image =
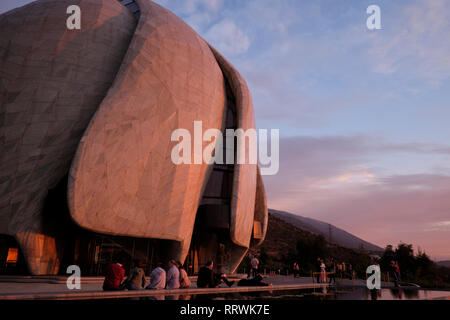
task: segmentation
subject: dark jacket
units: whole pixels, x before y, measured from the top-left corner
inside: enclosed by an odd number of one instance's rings
[[[269,286],[269,284],[262,282],[263,278],[259,275],[258,274],[255,278],[247,279],[243,279],[238,282],[238,286]]]
[[[197,287],[200,288],[212,288],[216,287],[214,272],[210,269],[206,267],[202,267],[199,271],[198,277],[197,280]]]

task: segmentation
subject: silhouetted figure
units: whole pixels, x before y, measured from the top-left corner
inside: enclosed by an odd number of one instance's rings
[[[218,286],[223,282],[225,282],[230,288],[234,283],[234,282],[228,280],[225,274],[214,274],[213,269],[213,263],[212,261],[208,261],[205,266],[200,269],[199,272],[197,280],[197,287],[200,288],[214,288]]]
[[[263,278],[261,275],[257,274],[256,277],[248,279],[243,279],[239,281],[237,285],[240,286],[270,286],[273,284],[262,282]]]
[[[391,263],[391,267],[394,280],[394,283],[395,287],[399,287],[400,277],[400,270],[399,265],[397,261],[392,261]]]
[[[333,259],[330,263],[329,270],[330,271],[329,278],[329,284],[333,283],[336,284],[335,278],[336,272],[336,265]]]
[[[370,293],[371,300],[378,300],[379,295],[378,294],[378,290],[376,289],[372,289],[371,288]]]
[[[294,262],[293,267],[293,272],[294,278],[300,277],[300,270],[299,266],[297,262]]]
[[[218,246],[217,254],[216,259],[216,269],[219,274],[222,273],[222,269],[225,262],[226,256],[226,249],[224,244],[222,243],[221,242]]]
[[[321,265],[321,258],[317,258],[315,266],[316,266],[316,282],[319,283],[320,283],[320,279]]]

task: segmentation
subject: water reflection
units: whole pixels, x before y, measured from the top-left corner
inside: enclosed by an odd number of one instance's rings
[[[316,300],[406,300],[429,299],[433,299],[446,297],[450,297],[450,291],[444,291],[424,290],[413,288],[396,288],[376,290],[369,290],[364,287],[332,287],[328,288],[279,291],[249,292],[240,292],[217,294],[170,295],[159,295],[150,297],[134,298],[132,299],[149,300],[180,300],[199,301],[222,300]]]

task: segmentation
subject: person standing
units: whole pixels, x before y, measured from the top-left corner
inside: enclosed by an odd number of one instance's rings
[[[336,264],[334,260],[331,260],[329,270],[330,271],[329,278],[329,284],[333,283],[336,284],[335,278],[336,274]]]
[[[320,269],[321,270],[320,273],[321,283],[326,283],[327,281],[326,270],[326,266],[323,260],[321,260]]]
[[[399,264],[397,260],[395,263],[395,270],[397,274],[397,277],[399,282],[401,281],[400,270]]]
[[[216,262],[216,272],[218,273],[222,273],[222,269],[224,264],[225,264],[226,254],[226,249],[224,244],[223,243],[219,243],[217,251]]]
[[[166,272],[162,267],[162,262],[158,262],[157,264],[157,268],[155,268],[152,272],[150,276],[150,284],[145,288],[149,290],[155,289],[156,290],[164,289],[166,285]]]
[[[297,262],[294,262],[293,269],[294,278],[300,277],[300,270],[299,266]]]
[[[392,264],[392,270],[394,278],[394,281],[395,287],[399,287],[400,279],[400,270],[399,265],[397,261],[392,261],[391,266]]]
[[[169,269],[167,273],[166,280],[166,289],[170,290],[171,289],[178,289],[180,286],[180,274],[179,270],[177,266],[177,262],[174,260],[170,260],[169,263]]]
[[[343,266],[342,268],[342,263],[339,263],[338,266],[339,274],[341,281],[343,277],[342,270]]]
[[[125,276],[125,270],[123,267],[121,258],[116,258],[117,263],[112,263],[108,265],[105,273],[105,277],[103,285],[103,290],[106,291],[115,291],[122,290],[122,287],[121,287],[123,280]]]
[[[321,257],[317,258],[316,263],[316,282],[319,283],[320,283],[320,279],[321,265],[321,258],[319,258]]]
[[[256,256],[255,254],[251,260],[252,273],[252,277],[254,278],[258,275],[259,261]]]

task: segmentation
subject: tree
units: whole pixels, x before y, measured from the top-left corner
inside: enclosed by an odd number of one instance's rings
[[[419,251],[418,255],[417,253],[415,264],[416,264],[415,269],[415,278],[430,278],[434,276],[435,276],[436,270],[434,262],[428,257],[426,253],[423,252],[423,253]]]
[[[450,287],[450,269],[444,268],[440,268],[430,259],[426,253],[418,249],[418,253],[414,255],[413,245],[411,244],[400,243],[394,251],[393,245],[388,245],[385,250],[380,263],[382,270],[392,270],[390,265],[392,261],[398,261],[400,268],[400,272],[402,281],[412,282],[428,288],[435,287]]]
[[[407,279],[411,279],[415,272],[416,267],[415,262],[414,252],[412,244],[408,244],[400,243],[395,251],[395,260],[399,262],[401,278],[406,280]]]
[[[314,265],[317,258],[325,258],[328,252],[327,247],[327,243],[325,239],[321,234],[317,236],[310,237],[299,239],[297,240],[296,249],[296,256],[301,268],[312,270],[314,269]]]
[[[270,270],[273,266],[273,262],[272,257],[267,254],[265,249],[261,247],[259,256],[260,266],[261,270],[260,271],[266,268]]]
[[[395,253],[392,245],[387,245],[383,254],[380,261],[380,266],[382,270],[389,270],[390,268],[391,262],[395,260]]]

